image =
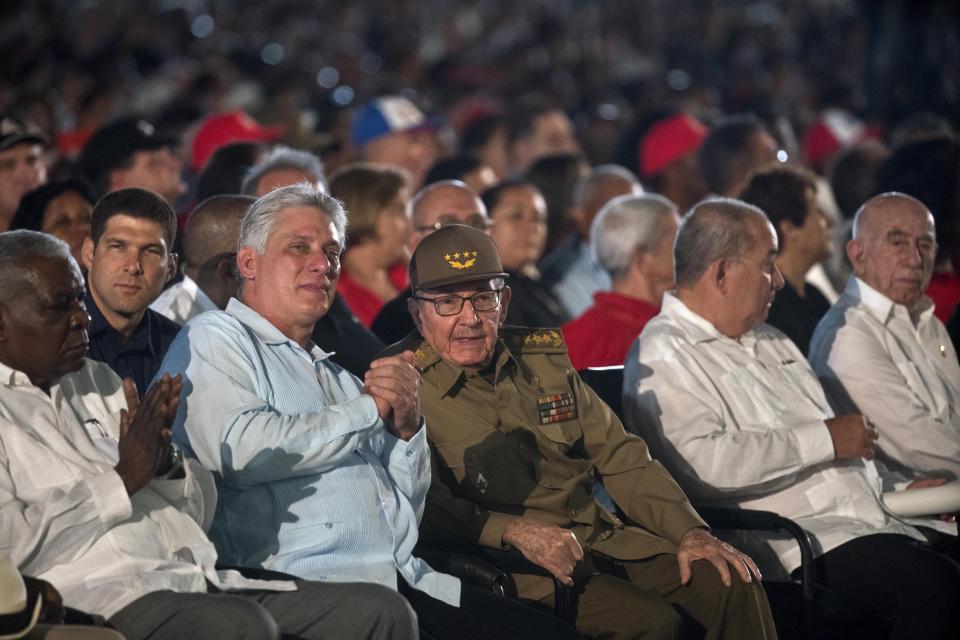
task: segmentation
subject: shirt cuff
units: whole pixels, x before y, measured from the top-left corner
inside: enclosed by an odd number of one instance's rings
[[[824,421],[818,421],[791,427],[791,431],[795,436],[801,460],[808,466],[832,460],[836,457],[832,439]]]
[[[481,545],[497,549],[503,549],[505,545],[502,539],[505,529],[515,520],[520,517],[501,513],[490,513],[488,518],[481,531],[479,541]]]
[[[382,424],[376,404],[372,397],[364,393],[350,401],[336,405],[342,408],[345,415],[349,415],[353,424],[353,431],[359,431]]]
[[[108,529],[117,524],[129,518],[132,514],[132,505],[124,484],[118,473],[112,470],[99,475],[90,477],[85,481],[90,491],[104,529]]]

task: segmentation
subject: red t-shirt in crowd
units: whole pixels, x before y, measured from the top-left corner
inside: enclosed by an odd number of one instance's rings
[[[593,295],[594,304],[579,317],[565,323],[561,327],[572,363],[577,370],[591,367],[623,365],[630,346],[637,337],[647,322],[659,313],[659,309],[645,301],[611,292],[598,292]]]

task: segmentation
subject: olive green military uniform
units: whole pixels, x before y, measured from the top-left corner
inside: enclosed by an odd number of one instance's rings
[[[626,433],[616,415],[582,382],[571,365],[559,330],[502,328],[491,368],[481,374],[445,362],[416,332],[388,351],[413,350],[422,376],[421,401],[433,453],[432,482],[421,527],[422,540],[475,543],[501,549],[503,532],[513,519],[525,517],[572,530],[584,548],[585,560],[574,574],[579,596],[577,627],[583,632],[604,638],[679,637],[680,619],[671,602],[709,630],[708,638],[743,638],[776,637],[766,599],[759,585],[744,585],[734,576],[734,588],[723,587],[716,569],[707,562],[694,562],[694,581],[681,587],[676,552],[681,537],[692,528],[706,526],[672,478],[658,462],[652,461],[642,439]],[[516,576],[521,597],[549,602],[552,597],[552,582],[535,576]],[[592,497],[596,476],[627,518],[623,521]]]

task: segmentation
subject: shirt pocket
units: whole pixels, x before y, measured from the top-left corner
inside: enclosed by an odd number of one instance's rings
[[[917,366],[912,362],[908,361],[904,361],[896,364],[899,371],[904,378],[909,388],[918,402],[922,404],[927,411],[933,413],[939,413],[943,411],[944,407],[942,406],[945,399],[943,394],[939,395],[940,402],[938,402],[938,394],[934,393],[924,381]]]
[[[455,441],[436,443],[438,453],[450,469],[463,496],[480,504],[521,504],[531,493],[536,484],[536,467],[529,455],[529,445],[524,442],[517,442],[498,430],[490,429],[480,429],[467,436]]]
[[[768,390],[759,383],[748,369],[739,367],[727,371],[720,376],[719,383],[724,391],[723,396],[729,406],[735,420],[740,426],[755,425],[763,425],[767,427],[776,423],[776,411],[771,403],[772,399]]]

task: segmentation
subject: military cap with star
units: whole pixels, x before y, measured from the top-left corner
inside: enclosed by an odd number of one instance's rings
[[[508,276],[503,269],[499,254],[493,241],[486,233],[465,225],[453,224],[442,228],[425,237],[420,243],[412,256],[409,268],[410,285],[414,291],[441,288],[449,285]]]

